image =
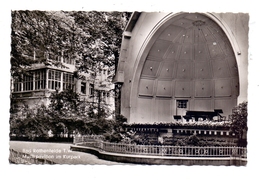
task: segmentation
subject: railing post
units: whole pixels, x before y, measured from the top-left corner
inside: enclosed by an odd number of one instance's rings
[[[103,151],[103,142],[104,141],[100,140],[100,150]]]

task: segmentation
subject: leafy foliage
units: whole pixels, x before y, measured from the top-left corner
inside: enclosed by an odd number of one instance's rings
[[[127,12],[103,12],[91,11],[87,12],[83,11],[27,11],[12,11],[11,38],[11,77],[23,79],[23,75],[29,74],[31,68],[34,63],[42,63],[48,66],[67,68],[59,59],[61,56],[75,60],[77,69],[74,73],[74,77],[79,78],[83,78],[81,73],[90,71],[95,73],[106,66],[110,72],[107,81],[111,81],[114,74],[119,56],[119,52],[122,35],[123,30],[131,14]],[[79,95],[71,90],[67,90],[59,93],[55,93],[50,97],[51,101],[50,106],[46,107],[41,105],[31,108],[25,105],[21,107],[18,106],[18,99],[11,97],[10,119],[11,133],[33,137],[38,136],[46,136],[51,129],[54,134],[78,132],[84,134],[98,134],[106,133],[115,139],[119,137],[115,130],[119,121],[105,121],[104,118],[108,115],[107,106],[103,104],[102,99],[96,104],[87,104],[81,101]],[[96,117],[95,109],[98,109],[98,114]],[[103,91],[96,89],[97,94]]]
[[[85,71],[89,68],[89,64],[93,65],[94,68],[91,70],[99,70],[102,66],[106,66],[111,67],[111,72],[114,69],[119,57],[119,51],[120,49],[123,30],[129,18],[131,13],[123,12],[96,12],[98,11],[85,12],[79,11],[81,12],[70,12],[70,15],[75,18],[75,23],[78,27],[82,29],[82,31],[88,34],[88,39],[84,39],[82,46],[85,45],[82,49],[81,54],[83,61],[79,62],[79,71]]]
[[[231,128],[232,132],[236,134],[239,138],[240,139],[242,139],[243,135],[244,134],[246,133],[248,129],[247,124],[247,118],[248,114],[247,109],[247,102],[242,102],[244,103],[241,103],[236,107],[233,109],[233,112],[231,116],[231,122],[232,120]]]
[[[185,136],[177,138],[177,139],[174,143],[174,145],[179,146],[202,146],[200,147],[207,146],[233,146],[235,145],[234,142],[230,142],[229,140],[225,139],[220,139],[212,137],[213,138],[200,136],[195,135],[191,135],[189,136]]]
[[[79,116],[83,114],[85,109],[81,109],[82,105],[80,105],[84,103],[84,101],[80,101],[80,95],[72,90],[73,89],[66,89],[66,90],[59,92],[57,92],[57,91],[51,94],[50,98],[51,102],[49,106],[53,111],[54,113],[58,113],[56,114],[51,114],[54,116],[64,117],[63,116],[69,117],[78,115]]]
[[[36,62],[43,63],[47,65],[61,66],[63,67],[57,57],[63,54],[63,56],[71,58],[75,60],[79,72],[98,69],[105,65],[110,66],[112,72],[118,59],[122,33],[131,13],[123,12],[103,12],[91,11],[87,12],[83,11],[71,11],[67,12],[63,11],[30,11],[12,11],[12,29],[11,36],[12,40],[11,49],[11,70],[12,76],[19,76],[24,73],[27,73],[31,65]]]
[[[58,136],[61,134],[66,134],[70,135],[79,133],[84,135],[87,134],[104,135],[106,140],[114,142],[118,142],[122,139],[120,133],[124,132],[124,123],[127,119],[122,116],[119,116],[115,119],[95,118],[87,116],[88,111],[86,102],[80,100],[79,95],[70,89],[60,92],[54,92],[51,96],[51,102],[49,106],[41,105],[37,105],[33,108],[31,108],[27,105],[23,105],[17,109],[11,114],[10,121],[10,134],[14,134],[17,136],[25,136],[31,139],[38,137],[48,138],[48,132],[51,131],[54,135]]]
[[[10,134],[14,134],[18,136],[26,136],[31,139],[33,139],[36,137],[48,137],[48,131],[53,128],[52,125],[49,120],[49,117],[46,110],[47,110],[45,106],[43,105],[39,105],[35,108],[34,109],[30,109],[27,105],[23,105],[20,110],[21,111],[17,114],[12,114],[10,120]]]
[[[109,118],[107,117],[111,116],[112,112],[110,108],[111,105],[107,103],[107,102],[104,96],[103,95],[104,92],[110,92],[111,90],[109,91],[97,89],[94,89],[94,92],[92,96],[89,97],[92,98],[92,101],[88,102],[89,105],[88,110],[88,116],[92,118],[102,119],[103,118]]]
[[[73,37],[72,31],[68,30],[63,25],[61,21],[57,21],[54,17],[52,13],[48,13],[43,11],[12,11],[11,46],[11,72],[13,77],[20,76],[27,73],[33,63],[43,63],[47,65],[51,65],[62,66],[58,61],[48,61],[47,54],[60,55],[62,49],[67,49],[73,46],[70,38]]]

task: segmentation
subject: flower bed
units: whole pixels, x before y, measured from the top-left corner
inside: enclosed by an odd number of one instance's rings
[[[225,130],[230,128],[231,123],[230,121],[224,122],[225,121],[220,122],[212,121],[204,120],[206,121],[197,121],[193,122],[189,121],[190,122],[182,121],[164,122],[145,123],[128,123],[124,125],[129,128],[187,128],[204,129],[208,129]]]

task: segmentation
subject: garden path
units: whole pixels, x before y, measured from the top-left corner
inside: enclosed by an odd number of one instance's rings
[[[10,149],[14,149],[16,151],[21,152],[40,157],[40,156],[45,157],[50,160],[58,164],[69,164],[100,165],[126,165],[126,163],[121,163],[110,161],[100,159],[96,156],[88,153],[79,152],[75,151],[70,151],[70,146],[73,144],[67,143],[60,143],[38,142],[16,141],[10,141],[9,146],[10,144]],[[48,152],[45,151],[50,151]]]

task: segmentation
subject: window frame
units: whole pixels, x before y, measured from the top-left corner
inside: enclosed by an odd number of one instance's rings
[[[43,70],[38,70],[34,71],[34,90],[39,90],[46,89],[46,71],[45,69]]]
[[[63,78],[63,82],[62,80],[63,86],[63,90],[68,89],[72,89],[74,84],[74,80],[73,75],[72,73],[63,72],[63,76],[62,74]]]
[[[94,95],[94,84],[90,83],[89,86],[89,95],[92,96]]]
[[[23,78],[23,83],[22,81],[23,85],[23,91],[30,91],[34,90],[33,87],[34,80],[33,75],[24,75]]]
[[[85,95],[86,94],[87,86],[86,82],[81,82],[81,87],[80,92]],[[83,88],[84,86],[84,90]]]
[[[58,87],[60,90],[61,86],[61,80],[62,72],[60,71],[49,69],[48,76],[48,89],[55,90],[57,90]],[[59,76],[59,77],[56,76],[60,75]]]
[[[178,100],[176,100],[176,104],[177,108],[182,109],[186,109],[188,107],[187,103],[188,105],[188,100],[180,99]]]

